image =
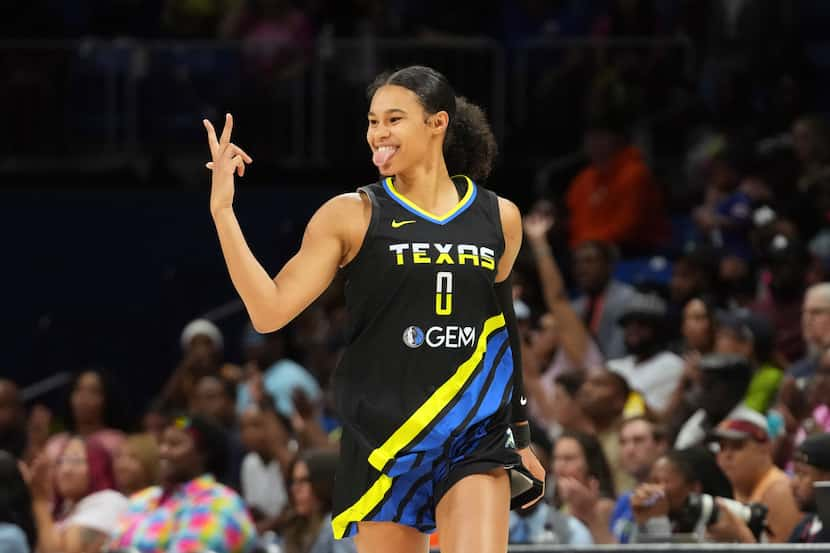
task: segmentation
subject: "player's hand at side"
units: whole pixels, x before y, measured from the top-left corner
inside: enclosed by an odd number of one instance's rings
[[[233,124],[232,114],[226,114],[224,127],[218,140],[214,126],[206,119],[202,120],[206,130],[212,160],[205,165],[212,171],[211,208],[212,214],[220,209],[232,206],[234,191],[234,171],[241,177],[244,176],[246,164],[252,163],[252,158],[240,148],[230,141]]]
[[[536,503],[544,497],[544,485],[546,477],[545,470],[530,447],[517,450],[522,460],[522,463],[532,475],[543,483],[542,491],[539,497],[523,505],[522,508],[528,508]]]

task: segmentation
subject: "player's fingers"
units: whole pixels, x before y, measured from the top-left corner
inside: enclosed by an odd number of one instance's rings
[[[227,112],[225,119],[225,123],[219,142],[220,146],[224,148],[230,143],[230,139],[233,125],[233,119],[231,114]]]
[[[233,143],[229,143],[229,147],[235,155],[239,155],[243,158],[246,163],[252,163],[252,158],[243,150],[238,146]]]
[[[214,128],[208,119],[203,119],[203,124],[205,127],[207,134],[209,146],[212,156],[216,156],[219,147],[219,143],[217,139],[215,130]]]
[[[237,155],[232,158],[232,164],[236,171],[238,176],[242,177],[244,175],[245,165],[244,161],[240,155]]]
[[[213,170],[214,168],[214,162],[207,162],[206,164],[206,168],[210,170]]]

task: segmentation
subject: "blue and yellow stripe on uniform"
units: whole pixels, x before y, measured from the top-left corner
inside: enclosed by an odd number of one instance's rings
[[[335,517],[332,522],[334,536],[338,539],[344,537],[351,523],[366,520],[386,498],[392,487],[395,477],[385,473],[393,466],[397,456],[420,439],[425,443],[432,433],[431,429],[442,422],[449,415],[448,410],[461,396],[484,363],[485,357],[493,358],[490,364],[499,365],[501,357],[497,356],[495,350],[501,350],[502,357],[508,347],[504,316],[500,314],[488,319],[484,324],[475,349],[469,358],[459,365],[451,377],[443,384],[381,445],[372,452],[368,459],[369,464],[382,473],[367,491],[353,504]],[[506,370],[502,371],[499,384],[493,387],[497,389],[507,386],[513,370],[511,362]],[[487,347],[491,337],[498,340],[504,347]],[[484,370],[497,370],[495,367],[484,367]],[[486,380],[494,384],[493,379],[482,380],[481,386]],[[439,434],[444,435],[443,429]]]
[[[384,178],[382,182],[384,188],[393,200],[394,200],[404,208],[415,215],[434,223],[444,225],[451,221],[458,216],[473,203],[477,195],[477,188],[474,182],[468,177],[464,175],[457,175],[467,181],[467,189],[465,194],[452,210],[440,216],[423,209],[400,193],[395,187],[391,177]]]

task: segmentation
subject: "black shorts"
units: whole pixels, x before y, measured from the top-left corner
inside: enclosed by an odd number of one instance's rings
[[[456,483],[466,476],[484,473],[500,468],[508,469],[511,477],[511,497],[515,497],[527,491],[532,486],[532,479],[522,465],[507,424],[500,419],[497,423],[490,419],[482,422],[453,438],[441,448],[421,452],[410,466],[393,476],[382,474],[366,462],[367,454],[345,428],[341,445],[341,461],[336,478],[333,525],[335,539],[357,534],[357,522],[396,522],[429,534],[436,529],[435,510],[443,495]]]

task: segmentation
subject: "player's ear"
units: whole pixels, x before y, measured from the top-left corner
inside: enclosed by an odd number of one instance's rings
[[[442,110],[430,116],[427,121],[427,125],[434,134],[439,134],[447,131],[449,123],[449,116],[447,112]]]

